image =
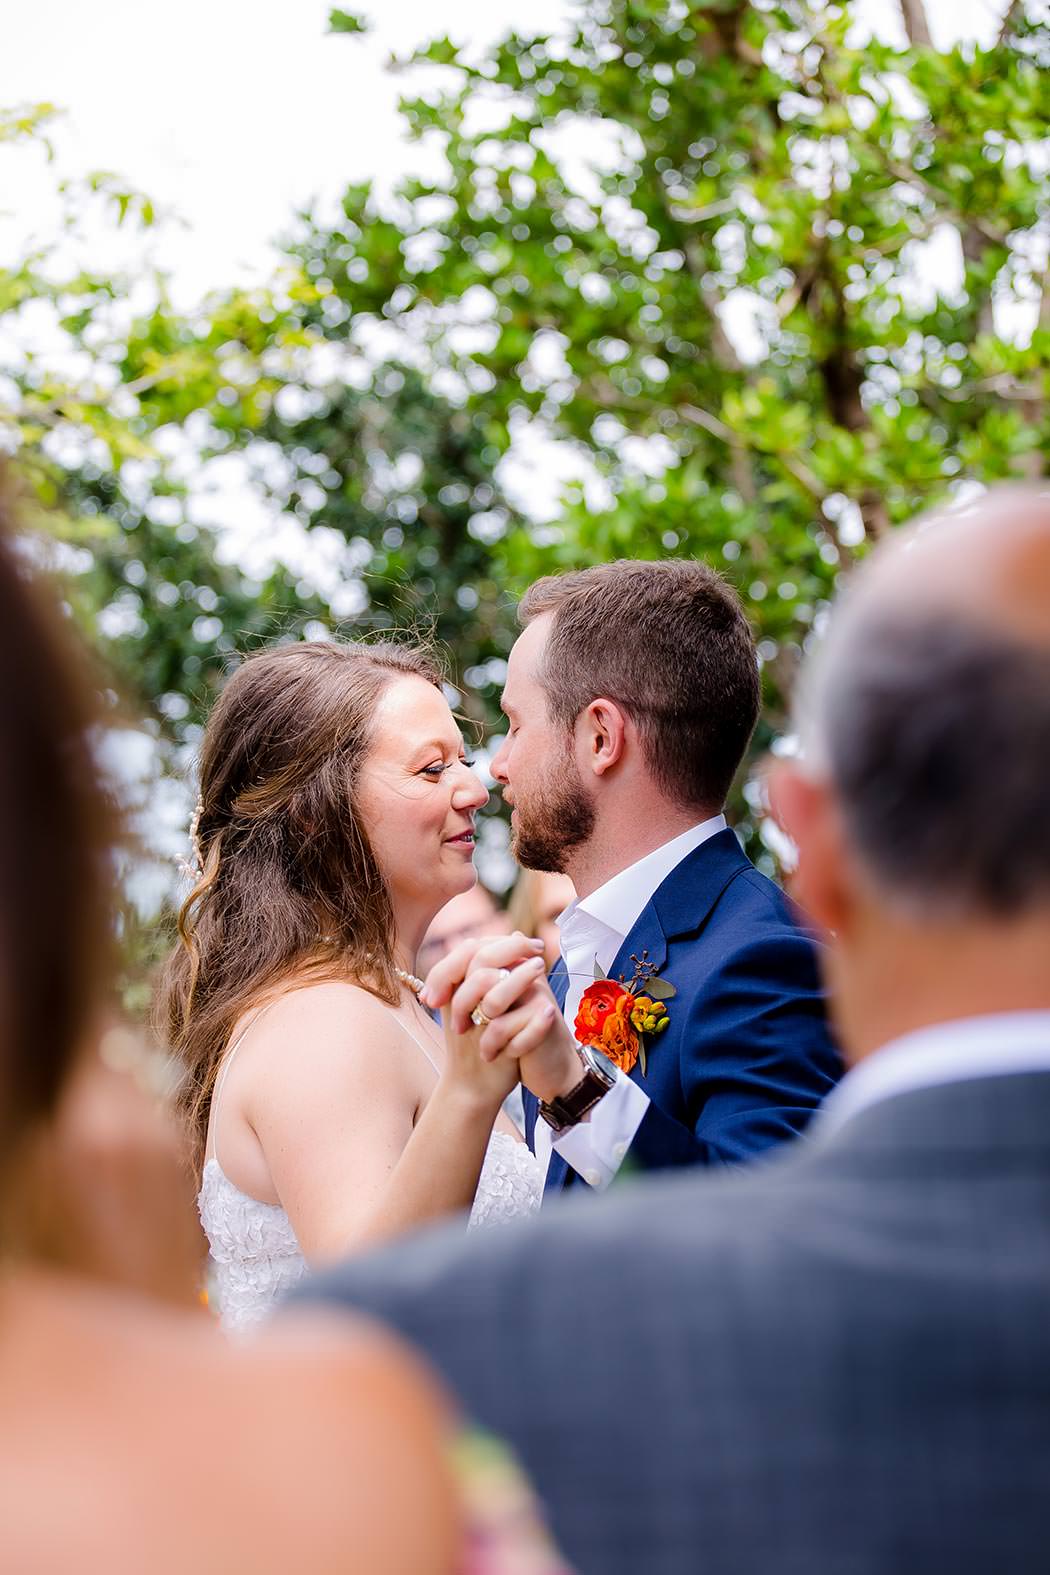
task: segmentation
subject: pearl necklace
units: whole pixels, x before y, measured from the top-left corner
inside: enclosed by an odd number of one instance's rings
[[[424,987],[424,981],[400,968],[395,967],[394,971],[396,976],[405,986],[409,988],[416,997],[420,997],[419,996]]]

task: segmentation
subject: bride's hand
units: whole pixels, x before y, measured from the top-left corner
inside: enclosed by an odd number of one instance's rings
[[[536,964],[528,978],[541,977],[543,972],[543,943],[517,931],[507,936],[467,939],[455,946],[432,968],[427,976],[420,998],[425,1007],[440,1009],[448,1005],[457,991],[472,971],[488,970],[494,981],[497,976],[506,977],[506,972],[527,963]]]
[[[521,1000],[543,977],[545,969],[541,944],[519,933],[496,939],[464,941],[430,970],[420,1000],[429,1007],[441,1007],[447,1047],[446,1075],[449,1083],[483,1102],[494,1099],[499,1104],[519,1081],[519,1065],[515,1055],[500,1056],[497,1050],[484,1054],[485,1035],[493,1032],[488,1025],[494,1016]],[[481,1001],[495,984],[500,992],[482,1007]],[[471,1016],[479,1008],[485,1019],[480,1027]]]
[[[519,1081],[518,1063],[510,1058],[486,1059],[481,1050],[482,1030],[469,1022],[466,1031],[457,1031],[453,1024],[451,1008],[446,1008],[442,1015],[446,1047],[446,1063],[441,1077],[447,1091],[465,1097],[482,1110],[494,1113]]]
[[[510,1061],[520,1069],[521,1081],[540,1099],[550,1100],[571,1090],[581,1079],[581,1065],[577,1045],[546,982],[542,956],[536,956],[534,944],[521,934],[490,941],[466,943],[431,971],[427,994],[434,986],[445,1002],[451,997],[451,1027],[461,1031],[470,1026],[476,1011],[486,1020],[480,1042],[481,1055],[498,1063]],[[530,948],[534,955],[521,960]]]

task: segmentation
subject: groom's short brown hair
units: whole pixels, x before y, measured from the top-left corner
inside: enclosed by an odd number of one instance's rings
[[[758,666],[752,635],[737,595],[715,570],[696,560],[620,561],[540,579],[527,590],[518,611],[523,626],[549,611],[553,619],[540,676],[552,719],[568,728],[593,699],[606,695],[631,715],[647,750],[652,773],[665,792],[682,805],[714,810],[722,806],[753,731],[760,703]]]

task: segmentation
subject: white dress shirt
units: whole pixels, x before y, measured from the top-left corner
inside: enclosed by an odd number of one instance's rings
[[[898,1094],[952,1082],[1027,1072],[1050,1072],[1050,1011],[1025,1011],[989,1015],[940,1023],[900,1036],[858,1062],[829,1094],[819,1112],[813,1131],[818,1134],[836,1131],[861,1110]]]
[[[727,826],[721,813],[692,827],[617,874],[589,896],[572,902],[558,918],[562,954],[568,974],[568,989],[563,1009],[565,1019],[572,1030],[583,992],[595,979],[595,962],[607,973],[632,928],[660,885],[688,854]],[[581,1122],[553,1140],[553,1148],[595,1189],[604,1190],[615,1176],[650,1104],[648,1094],[619,1069],[616,1083]],[[537,1157],[549,1163],[553,1133],[541,1115],[536,1122],[534,1143]]]

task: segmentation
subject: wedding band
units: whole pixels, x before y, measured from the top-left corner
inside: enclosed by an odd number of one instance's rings
[[[492,1020],[484,1011],[479,1003],[471,1013],[471,1020],[477,1027],[482,1029],[488,1026]],[[510,976],[510,970],[506,968],[498,968],[497,974],[500,981]]]

